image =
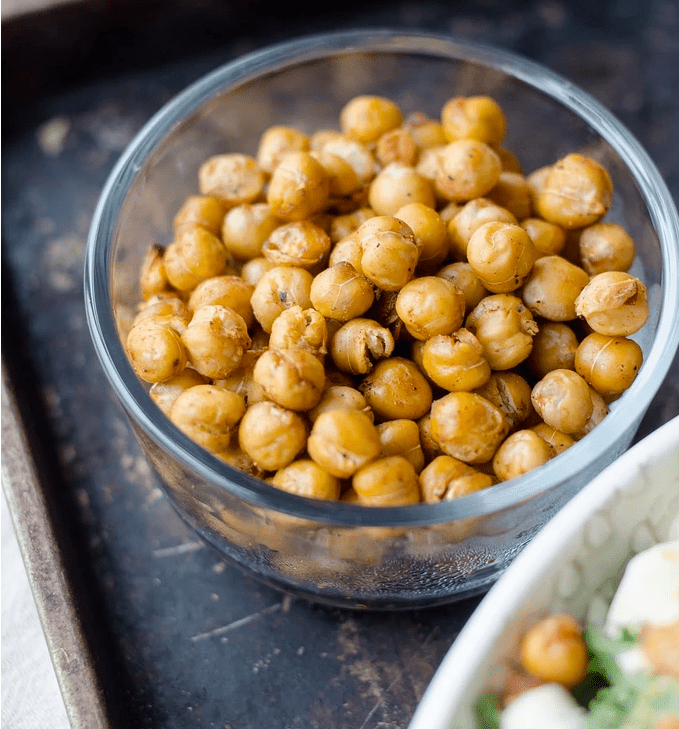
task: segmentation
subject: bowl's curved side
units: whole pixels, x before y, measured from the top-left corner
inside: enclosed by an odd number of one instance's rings
[[[534,619],[551,611],[568,611],[579,619],[597,616],[601,595],[611,594],[625,564],[633,554],[668,537],[677,526],[676,519],[679,509],[679,420],[677,416],[634,446],[603,471],[565,506],[534,539],[487,594],[451,647],[427,689],[408,729],[470,729],[475,726],[475,705],[484,690],[498,687],[502,682],[504,660],[515,653],[518,638]]]

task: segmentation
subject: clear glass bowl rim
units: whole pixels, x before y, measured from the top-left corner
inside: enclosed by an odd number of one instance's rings
[[[106,376],[128,414],[144,432],[173,457],[201,477],[254,506],[276,510],[326,525],[418,527],[492,514],[520,503],[570,480],[612,447],[627,429],[644,414],[669,369],[679,344],[679,217],[670,194],[656,166],[631,132],[600,103],[563,77],[537,63],[506,50],[442,34],[386,28],[368,28],[302,36],[241,56],[205,75],[165,104],[142,128],[119,159],[102,190],[91,224],[85,256],[84,290],[87,321],[94,346]],[[451,502],[397,507],[368,508],[342,502],[325,502],[288,494],[221,462],[181,433],[157,408],[132,370],[119,339],[112,309],[110,278],[118,215],[130,186],[149,156],[180,121],[188,117],[215,94],[301,63],[349,53],[409,53],[467,62],[498,70],[532,87],[573,111],[610,144],[629,168],[638,185],[661,245],[663,295],[662,308],[653,344],[632,387],[623,395],[627,407],[618,407],[584,439],[536,471]]]

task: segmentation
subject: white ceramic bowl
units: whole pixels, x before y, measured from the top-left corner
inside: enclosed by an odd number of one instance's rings
[[[457,638],[433,678],[408,729],[476,729],[475,706],[484,692],[500,688],[506,673],[505,665],[509,657],[515,656],[519,638],[535,620],[551,612],[567,612],[582,620],[601,611],[603,599],[612,595],[628,559],[636,553],[658,542],[677,537],[677,514],[679,510],[679,415],[631,448],[597,476],[545,526],[488,593]]]

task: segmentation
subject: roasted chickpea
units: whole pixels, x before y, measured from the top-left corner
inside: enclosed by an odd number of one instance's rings
[[[485,95],[464,97],[454,97],[447,101],[441,109],[441,122],[449,140],[472,139],[489,144],[498,144],[503,140],[506,130],[506,120],[503,110],[496,101]]]
[[[140,290],[145,301],[158,294],[164,294],[171,291],[171,286],[167,277],[164,261],[164,249],[156,245],[151,245],[148,249],[141,266],[140,275]]]
[[[366,312],[372,304],[374,299],[374,290],[371,282],[348,262],[342,261],[316,274],[311,286],[310,297],[314,308],[326,317],[345,322],[360,316]]]
[[[437,204],[431,184],[428,180],[417,172],[415,168],[400,162],[392,162],[382,169],[370,183],[368,199],[371,208],[379,215],[393,215],[405,205],[414,202],[418,202],[433,208]]]
[[[405,128],[398,128],[385,133],[377,140],[376,149],[376,156],[379,162],[383,167],[393,162],[397,162],[412,166],[415,164],[418,151],[417,146],[410,132]]]
[[[592,431],[596,426],[600,424],[609,413],[609,407],[607,402],[600,393],[590,386],[590,395],[592,400],[593,408],[592,414],[583,428],[579,431],[572,434],[575,440],[579,440]]]
[[[330,239],[323,229],[308,220],[301,220],[284,224],[274,229],[262,247],[262,255],[276,266],[294,266],[308,269],[312,269],[327,259],[331,245]]]
[[[536,425],[531,427],[531,430],[537,434],[549,444],[557,455],[561,453],[573,445],[576,441],[572,436],[561,432],[543,422],[541,422]]]
[[[361,242],[358,236],[358,230],[343,238],[335,244],[330,253],[328,261],[329,267],[333,267],[339,263],[344,262],[349,263],[357,273],[362,273],[362,269],[361,262],[363,253],[362,249]]]
[[[250,300],[255,287],[247,283],[239,276],[224,275],[207,279],[196,286],[189,296],[188,305],[193,312],[207,305],[220,305],[236,311],[244,320],[248,328],[254,324],[254,316]]]
[[[448,230],[450,242],[450,252],[457,261],[467,261],[467,249],[469,241],[476,230],[485,224],[491,222],[503,222],[509,224],[518,224],[515,216],[508,210],[485,198],[478,198],[469,201],[462,206],[457,214],[448,222]]]
[[[363,144],[375,143],[383,134],[401,126],[403,119],[399,107],[391,100],[380,96],[362,95],[353,98],[344,105],[340,112],[340,126],[343,133]]]
[[[432,267],[440,265],[448,256],[449,248],[449,240],[447,227],[436,210],[426,204],[417,202],[407,204],[395,211],[394,216],[404,222],[411,228],[420,251],[418,266],[423,267]]]
[[[558,369],[547,373],[533,388],[531,396],[532,403],[536,411],[543,421],[557,430],[569,434],[579,431],[583,428],[593,413],[593,406],[587,382],[578,374],[572,370]]]
[[[423,112],[416,111],[411,113],[404,119],[403,128],[408,131],[416,145],[420,149],[444,145],[449,141],[442,124],[438,121],[432,119]]]
[[[649,313],[646,287],[639,279],[625,272],[609,271],[593,276],[574,302],[577,316],[584,317],[591,329],[601,334],[625,337],[637,331],[646,323]]]
[[[488,199],[511,212],[519,221],[529,217],[532,212],[532,200],[531,189],[524,176],[519,173],[502,170],[495,185],[486,195]]]
[[[267,397],[285,408],[296,411],[305,411],[311,409],[319,402],[324,388],[325,376],[323,365],[315,355],[298,348],[279,350],[269,349],[262,353],[254,367],[253,376],[255,382],[261,386]]]
[[[518,225],[500,222],[488,222],[477,229],[468,241],[467,252],[468,262],[485,287],[493,293],[508,293],[519,288],[530,274],[536,259],[536,252],[529,234]]]
[[[191,226],[197,225],[205,228],[215,235],[219,235],[227,207],[223,201],[216,197],[199,195],[191,195],[185,201],[173,220],[173,225],[175,229],[186,225]]]
[[[480,303],[483,298],[489,294],[488,290],[483,284],[468,262],[459,261],[446,265],[435,274],[448,280],[465,295],[465,313],[467,314]]]
[[[261,255],[262,246],[269,236],[282,222],[272,211],[268,204],[262,203],[246,203],[231,208],[224,217],[221,229],[221,235],[224,245],[230,254],[241,260],[254,258]]]
[[[482,396],[469,392],[453,392],[431,404],[431,434],[445,454],[471,464],[485,463],[490,460],[509,430],[509,425],[502,411]]]
[[[143,380],[150,383],[161,382],[177,375],[183,371],[187,363],[188,355],[180,333],[166,320],[154,318],[147,318],[137,323],[130,329],[126,341],[126,350],[132,366],[137,375]]]
[[[314,309],[303,309],[299,306],[294,306],[283,311],[273,323],[269,342],[269,346],[274,349],[288,349],[299,348],[307,351],[322,360],[327,351],[328,332],[324,316]]]
[[[147,301],[144,306],[133,319],[132,326],[135,326],[143,321],[152,319],[159,323],[163,323],[168,325],[180,334],[184,331],[191,318],[191,313],[185,302],[175,296],[170,296],[160,299],[153,298]]]
[[[265,332],[270,333],[274,321],[282,311],[297,305],[304,309],[311,308],[310,290],[313,279],[312,273],[303,268],[288,266],[280,266],[271,269],[263,274],[256,286],[251,298],[251,303],[255,317]]]
[[[509,425],[510,432],[514,431],[526,421],[533,411],[531,400],[531,387],[527,380],[517,373],[504,371],[492,372],[487,382],[476,389],[475,393],[483,396],[502,411]]]
[[[431,413],[429,412],[417,421],[418,429],[420,433],[420,442],[427,462],[429,462],[439,455],[443,455],[443,451],[440,445],[434,439],[431,430]]]
[[[397,356],[377,362],[370,373],[366,375],[359,387],[378,420],[391,420],[403,418],[416,420],[421,417],[429,410],[432,400],[432,390],[426,379],[414,363],[407,359]]]
[[[494,294],[483,299],[467,317],[465,326],[476,336],[484,350],[485,356],[493,370],[504,370],[513,368],[528,357],[532,348],[533,336],[538,332],[538,326],[534,320],[531,313],[518,297],[507,294]]]
[[[329,176],[320,162],[307,152],[291,152],[284,156],[272,173],[267,192],[267,202],[275,215],[289,221],[298,221],[310,217],[321,210],[327,205],[329,197]]]
[[[337,243],[344,238],[355,232],[361,224],[370,218],[375,216],[375,212],[369,207],[363,207],[351,213],[335,216],[331,221],[329,234],[332,242]]]
[[[332,475],[313,461],[308,459],[302,459],[293,462],[287,466],[277,471],[271,482],[273,486],[289,493],[308,498],[331,500],[338,500],[340,496],[340,482],[338,478]]]
[[[245,352],[251,343],[246,324],[241,316],[233,310],[219,305],[208,305],[202,307],[195,312],[189,324],[182,334],[182,339],[193,367],[204,376],[211,378],[222,378],[227,376],[238,367]]]
[[[175,400],[170,413],[170,419],[178,428],[199,445],[213,453],[219,453],[228,449],[237,424],[244,414],[246,408],[242,397],[230,391],[208,384],[200,384],[185,390]]]
[[[358,317],[347,322],[335,333],[331,343],[331,355],[334,363],[339,370],[353,374],[365,374],[371,371],[375,361],[388,357],[392,354],[394,347],[394,340],[390,331],[373,320]]]
[[[519,223],[529,234],[535,247],[538,257],[542,256],[557,255],[561,253],[566,243],[566,234],[563,228],[553,223],[537,218],[531,217],[527,217]]]
[[[256,157],[259,167],[270,175],[288,152],[298,151],[307,152],[310,146],[309,136],[292,127],[281,125],[276,125],[265,130],[260,139]]]
[[[494,456],[492,463],[494,472],[499,481],[506,481],[523,475],[545,464],[554,457],[555,452],[547,441],[531,430],[526,429],[516,431],[508,436],[499,447]]]
[[[421,446],[419,428],[415,421],[407,419],[397,419],[379,424],[377,428],[382,446],[381,454],[383,457],[397,455],[402,456],[410,462],[416,473],[420,473],[425,464],[424,453]]]
[[[358,502],[365,506],[399,506],[417,503],[421,501],[419,481],[413,465],[404,457],[399,455],[394,455],[380,458],[361,467],[354,475],[352,479],[352,486],[358,497]]]
[[[319,402],[316,406],[307,412],[307,416],[312,423],[316,420],[321,413],[331,410],[338,409],[355,409],[365,413],[373,422],[374,416],[365,398],[362,393],[352,386],[344,385],[329,385],[325,389]]]
[[[248,155],[237,153],[230,153],[210,157],[200,166],[198,174],[199,180],[199,188],[202,195],[216,197],[229,207],[255,201],[263,192],[265,181],[265,175],[254,158]]]
[[[519,656],[521,664],[526,671],[546,682],[558,683],[569,689],[579,685],[586,675],[589,658],[589,652],[580,626],[571,616],[563,614],[555,614],[542,619],[530,628],[520,641]]]
[[[414,279],[404,285],[398,293],[395,306],[398,315],[411,335],[417,339],[426,340],[438,334],[449,334],[459,328],[463,323],[466,303],[463,293],[447,280],[436,276],[424,276]]]
[[[250,406],[242,417],[238,431],[239,446],[260,469],[267,471],[277,470],[289,465],[306,444],[307,432],[304,420],[300,415],[273,402],[263,401]]]
[[[538,332],[533,338],[533,348],[527,360],[530,371],[540,379],[550,371],[557,369],[574,369],[575,353],[578,347],[578,342],[576,334],[568,324],[556,322],[543,322]]]
[[[321,153],[329,153],[337,156],[345,160],[352,168],[356,174],[361,186],[367,185],[377,172],[377,164],[374,155],[366,146],[354,139],[346,135],[337,134],[324,142],[320,149]]]
[[[165,271],[170,284],[179,291],[189,291],[202,281],[206,279],[223,273],[228,259],[228,254],[221,240],[206,229],[199,226],[184,226],[177,231],[173,240],[166,250],[164,256]]]
[[[362,184],[355,169],[346,159],[323,148],[323,149],[311,153],[321,164],[328,175],[329,183],[329,194],[331,199],[336,198],[345,197],[357,192],[361,189]]]
[[[484,356],[484,350],[474,335],[466,328],[461,328],[449,335],[441,335],[433,336],[425,342],[422,352],[422,367],[430,379],[437,385],[449,391],[470,391],[481,386],[487,382],[491,374],[490,366]]]
[[[180,373],[161,382],[157,382],[152,385],[149,391],[151,398],[162,411],[165,415],[169,417],[174,402],[181,393],[191,387],[201,384],[207,384],[207,380],[195,370],[190,367],[185,367]]]
[[[583,269],[571,263],[560,256],[544,256],[535,261],[532,269],[523,286],[522,297],[525,304],[535,316],[540,316],[550,321],[562,322],[576,319],[575,300],[589,282],[589,276]]]
[[[538,214],[543,218],[567,229],[581,228],[599,221],[609,209],[613,194],[613,185],[609,174],[605,168],[593,159],[582,154],[574,153],[566,156],[550,167],[544,182],[544,187],[537,196],[535,201]]]
[[[379,457],[381,445],[378,433],[370,417],[363,412],[353,409],[333,409],[320,414],[315,420],[307,442],[307,450],[313,461],[337,478],[349,478],[364,465]]]
[[[610,336],[594,332],[583,339],[576,351],[574,361],[575,371],[580,375],[598,392],[603,395],[614,395],[620,393],[629,388],[635,379],[643,361],[643,354],[639,345],[632,340],[624,337]]]
[[[493,485],[493,480],[491,476],[480,471],[458,459],[447,455],[440,455],[431,461],[422,471],[420,475],[420,480],[423,498],[426,503],[438,503],[442,501],[450,501],[462,497]]]
[[[578,237],[579,254],[583,267],[591,277],[607,271],[621,271],[626,272],[632,264],[636,253],[635,242],[623,227],[617,224],[608,222],[601,222],[589,226],[581,231]]]
[[[392,216],[376,216],[364,222],[356,232],[362,251],[360,266],[363,273],[375,286],[386,291],[398,291],[412,278],[419,259],[419,249],[411,229],[403,222]]]
[[[501,170],[501,163],[498,156],[491,147],[482,142],[471,139],[450,142],[441,152],[440,161],[440,171],[437,175],[434,182],[437,193],[447,200],[456,201],[466,201],[483,196],[491,190],[498,181]]]

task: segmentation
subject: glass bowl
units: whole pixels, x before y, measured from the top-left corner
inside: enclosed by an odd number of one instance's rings
[[[627,449],[643,416],[669,368],[679,340],[679,221],[673,202],[654,164],[630,133],[607,110],[575,86],[541,66],[504,51],[440,35],[377,29],[317,35],[283,43],[235,60],[202,78],[163,107],[136,136],[110,175],[93,218],[85,261],[85,299],[89,326],[98,357],[165,492],[181,516],[213,547],[266,583],[319,602],[351,608],[392,609],[423,607],[455,601],[487,590],[551,516],[598,473]],[[648,286],[650,318],[635,337],[644,352],[644,362],[635,381],[594,431],[537,471],[448,503],[372,509],[343,502],[323,502],[290,495],[225,464],[190,440],[160,412],[129,364],[122,343],[139,299],[138,272],[149,243],[167,244],[173,217],[186,197],[196,192],[198,167],[209,155],[231,151],[254,154],[262,131],[274,124],[287,124],[308,132],[337,125],[339,110],[349,98],[368,92],[390,97],[406,111],[421,110],[437,118],[443,103],[452,96],[485,93],[499,100],[509,120],[505,146],[515,152],[527,173],[576,150],[600,160],[611,172],[616,190],[607,220],[623,224],[636,241],[637,256],[631,271]]]

